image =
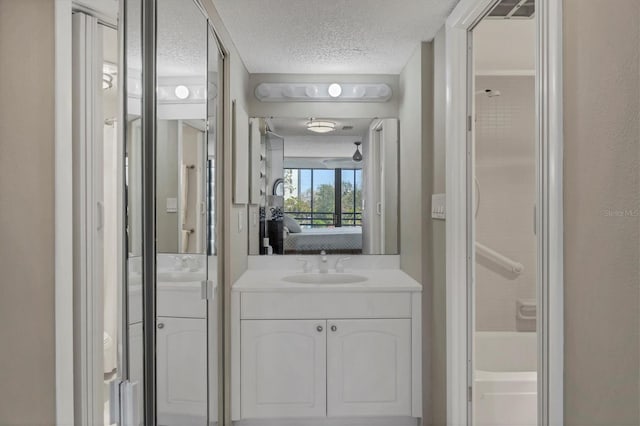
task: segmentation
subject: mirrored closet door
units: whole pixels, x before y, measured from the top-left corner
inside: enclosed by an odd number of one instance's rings
[[[126,87],[127,128],[125,134],[127,175],[128,305],[130,380],[138,383],[138,412],[147,414],[138,416],[136,423],[169,426],[204,426],[218,423],[218,402],[220,314],[221,291],[218,287],[217,200],[218,144],[222,104],[221,89],[223,57],[203,7],[193,0],[159,0],[152,2],[155,7],[155,32],[140,34],[140,2],[125,2],[129,20],[125,30],[128,83]],[[156,219],[152,242],[155,250],[143,252],[142,246],[149,240],[143,218],[151,214]],[[144,62],[155,62],[155,75],[148,76],[142,72]],[[156,93],[150,93],[142,78],[153,78]],[[145,281],[143,272],[150,267],[156,273]],[[145,95],[154,100],[153,108],[145,107]],[[153,132],[146,131],[145,120],[153,120]],[[155,47],[154,56],[150,59],[148,50]],[[153,195],[145,194],[152,187]]]

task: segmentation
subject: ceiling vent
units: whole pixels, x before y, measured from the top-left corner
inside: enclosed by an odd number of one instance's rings
[[[342,130],[353,130],[354,126],[350,125],[344,125],[342,128]]]
[[[502,0],[492,9],[487,18],[496,19],[529,19],[533,18],[535,10],[535,0]]]

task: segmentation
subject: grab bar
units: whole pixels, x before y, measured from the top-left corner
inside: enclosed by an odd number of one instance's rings
[[[500,266],[504,269],[508,271],[519,275],[523,272],[524,266],[520,263],[509,258],[486,246],[476,241],[475,245],[476,249],[476,253],[495,263]]]

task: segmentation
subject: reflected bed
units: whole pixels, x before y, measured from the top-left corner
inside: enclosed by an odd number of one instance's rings
[[[299,254],[306,253],[317,253],[323,250],[332,253],[358,254],[362,253],[362,227],[333,227],[331,228],[314,228],[302,229],[302,232],[296,233],[285,233],[285,238],[284,243],[285,253],[295,253]]]

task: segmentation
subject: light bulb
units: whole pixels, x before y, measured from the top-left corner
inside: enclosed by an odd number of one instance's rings
[[[175,95],[175,96],[179,99],[183,100],[188,98],[190,93],[189,89],[186,86],[182,85],[177,85],[174,91]]]
[[[331,97],[335,98],[340,96],[342,92],[342,88],[339,84],[335,83],[331,84],[330,84],[328,88],[328,92]]]

